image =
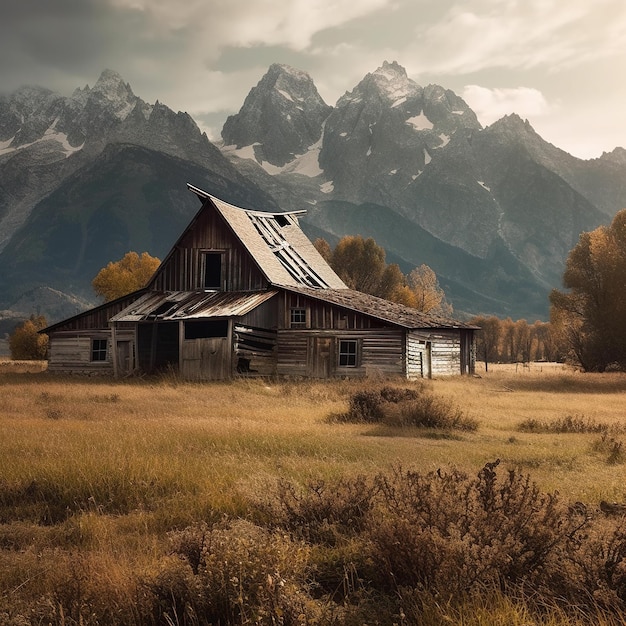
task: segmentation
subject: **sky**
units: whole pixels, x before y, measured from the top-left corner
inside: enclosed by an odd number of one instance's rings
[[[212,140],[220,139],[221,128],[227,116],[237,113],[250,89],[256,85],[272,63],[284,63],[309,73],[323,99],[331,105],[386,61],[397,61],[418,85],[439,84],[464,98],[484,127],[512,112],[527,120],[545,140],[580,158],[594,158],[619,146],[626,148],[626,4],[625,0],[355,0],[67,0],[2,0],[0,4],[0,93],[9,94],[22,85],[40,85],[69,97],[76,87],[93,86],[104,69],[116,70],[140,97],[151,104],[157,100],[176,111],[187,111]]]

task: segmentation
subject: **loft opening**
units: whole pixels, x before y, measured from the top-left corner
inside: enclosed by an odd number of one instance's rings
[[[220,252],[206,252],[204,255],[204,288],[208,290],[221,290],[222,286],[222,258],[223,254]]]

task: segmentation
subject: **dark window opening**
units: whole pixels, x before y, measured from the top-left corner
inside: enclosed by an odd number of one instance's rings
[[[339,367],[357,367],[357,340],[339,340]]]
[[[171,302],[165,302],[157,307],[155,310],[150,313],[149,317],[154,317],[161,316],[168,312],[175,304]]]
[[[306,308],[292,308],[290,312],[290,326],[293,327],[306,326]]]
[[[222,286],[222,253],[205,253],[205,265],[204,288],[214,290],[220,290]]]
[[[228,320],[205,320],[201,321],[185,322],[185,339],[215,338],[218,337],[227,337],[228,333]]]
[[[93,339],[92,342],[91,357],[91,361],[106,361],[107,357],[107,339]]]
[[[289,221],[286,216],[280,215],[276,215],[275,218],[276,223],[281,227],[286,227],[289,223]]]

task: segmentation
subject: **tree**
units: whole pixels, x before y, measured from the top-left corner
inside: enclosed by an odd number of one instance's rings
[[[46,327],[47,323],[46,318],[40,315],[31,315],[29,319],[18,325],[9,338],[9,346],[12,360],[42,360],[46,358],[48,347],[48,336],[45,334],[39,334],[38,331]]]
[[[411,271],[407,277],[408,286],[415,296],[415,302],[412,306],[425,313],[435,313],[441,315],[452,315],[452,307],[446,300],[445,294],[439,285],[437,277],[435,273],[428,265],[423,264]]]
[[[332,250],[329,243],[325,239],[321,238],[317,238],[313,243],[313,244],[316,249],[327,263],[330,264],[332,257]]]
[[[586,371],[604,371],[609,365],[616,364],[626,368],[626,327],[623,322],[626,317],[626,209],[617,213],[609,227],[602,226],[593,231],[581,233],[577,244],[569,253],[563,278],[564,287],[570,292],[552,291],[550,296],[552,321],[559,326],[568,343],[572,355]]]
[[[373,295],[378,295],[381,281],[386,265],[385,258],[386,254],[384,249],[376,244],[373,238],[364,239],[361,235],[355,236],[345,236],[339,241],[332,254],[331,265],[335,271],[347,286],[352,289]]]
[[[417,309],[423,312],[450,315],[453,307],[445,300],[445,294],[439,285],[434,271],[424,264],[412,271],[408,276],[404,275],[397,264],[386,264],[386,251],[371,238],[364,239],[361,235],[355,236],[343,236],[333,251],[324,239],[318,239],[313,243],[318,251],[349,288],[376,296]]]
[[[501,320],[494,316],[477,316],[469,320],[471,324],[479,326],[481,330],[477,333],[476,340],[476,348],[478,356],[482,355],[485,365],[485,371],[488,372],[488,362],[494,363],[498,358],[502,327]]]
[[[160,264],[160,260],[144,252],[140,255],[131,251],[118,261],[110,263],[97,274],[92,283],[95,293],[104,298],[105,302],[111,301],[140,289],[146,285]]]

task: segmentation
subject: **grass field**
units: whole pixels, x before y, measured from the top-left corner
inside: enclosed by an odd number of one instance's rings
[[[596,514],[600,500],[626,502],[626,449],[622,455],[622,440],[626,441],[626,374],[582,374],[561,365],[495,366],[478,376],[427,381],[424,388],[452,403],[479,425],[475,431],[391,427],[382,423],[344,423],[331,418],[346,410],[352,392],[381,384],[381,380],[325,382],[258,380],[200,384],[185,383],[174,377],[117,382],[109,379],[53,376],[45,371],[45,364],[0,361],[0,624],[37,623],[206,623],[186,612],[151,608],[151,622],[137,608],[142,581],[154,581],[170,561],[172,533],[229,518],[259,522],[258,502],[283,479],[297,485],[370,476],[402,467],[426,473],[453,467],[474,477],[485,464],[500,459],[501,466],[527,473],[543,492],[558,492],[566,502],[582,502]],[[521,605],[498,596],[494,620],[470,621],[449,608],[448,618],[462,624],[533,623]],[[241,609],[231,623],[276,623],[260,613],[254,618]],[[336,615],[332,618],[281,623],[353,623]],[[554,609],[541,623],[571,624]],[[96,589],[106,590],[110,606],[118,606],[119,619],[113,616]]]

